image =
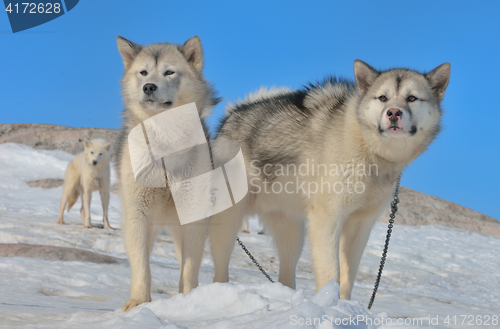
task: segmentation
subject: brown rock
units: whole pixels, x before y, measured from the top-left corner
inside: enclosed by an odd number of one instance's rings
[[[85,138],[91,139],[100,138],[112,143],[111,153],[113,162],[114,146],[114,140],[118,132],[116,129],[94,128],[78,128],[40,124],[0,124],[0,144],[10,142],[15,143],[19,143],[31,146],[36,149],[50,150],[57,149],[62,150],[75,155],[83,151],[84,147],[83,142]]]
[[[63,185],[64,184],[64,180],[60,179],[56,179],[50,178],[49,179],[45,179],[32,181],[26,183],[31,187],[34,187],[46,189],[58,187]]]
[[[49,179],[44,179],[26,182],[31,187],[38,188],[42,188],[46,189],[58,187],[63,185],[64,184],[64,180],[60,179],[48,178]],[[120,193],[119,192],[119,184],[115,184],[110,187],[110,192],[116,194]]]
[[[15,257],[38,258],[51,261],[78,261],[109,264],[116,264],[120,262],[117,258],[92,252],[73,248],[60,247],[40,245],[22,244],[0,244],[0,257]]]
[[[493,218],[482,214],[470,209],[440,198],[428,195],[402,186],[399,193],[400,202],[398,206],[398,210],[395,220],[395,224],[412,226],[440,224],[448,227],[457,228],[479,232],[486,235],[493,235],[500,236],[500,222]],[[380,222],[388,223],[389,219],[390,208],[389,206],[379,218]]]

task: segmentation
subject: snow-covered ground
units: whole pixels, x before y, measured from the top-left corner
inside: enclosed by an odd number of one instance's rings
[[[130,274],[120,230],[120,199],[112,193],[109,214],[110,223],[114,230],[84,229],[79,214],[80,200],[65,218],[66,226],[56,225],[62,187],[47,190],[29,187],[25,182],[48,178],[63,178],[66,165],[74,156],[61,151],[42,151],[18,144],[2,144],[0,148],[0,243],[27,243],[78,248],[116,257],[124,260],[114,265],[71,261],[49,261],[32,258],[0,258],[0,327],[53,328],[293,328],[301,327],[322,328],[409,328],[422,323],[423,327],[454,328],[499,328],[500,304],[500,238],[435,226],[407,227],[396,224],[381,285],[372,311],[366,309],[373,285],[385,236],[385,224],[376,224],[361,262],[352,301],[336,300],[338,286],[333,281],[316,295],[308,244],[298,264],[297,291],[268,282],[237,245],[232,257],[230,274],[231,284],[212,284],[213,268],[207,245],[200,277],[200,287],[187,295],[177,294],[178,267],[170,236],[162,234],[157,241],[152,258],[152,302],[137,307],[125,314],[120,309],[129,296]],[[258,223],[254,218],[250,223],[251,234],[240,234],[240,238],[273,277],[277,279],[278,261],[269,236],[257,235]],[[95,191],[92,202],[92,223],[102,225],[102,212],[99,195]]]

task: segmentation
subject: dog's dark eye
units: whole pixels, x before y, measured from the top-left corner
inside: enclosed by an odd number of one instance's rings
[[[103,153],[98,154],[101,156],[102,154]]]
[[[382,102],[386,102],[387,101],[387,97],[384,95],[382,95],[377,98]]]
[[[416,96],[411,95],[409,97],[408,95],[407,101],[409,102],[413,102],[417,100],[419,98],[414,97]]]
[[[94,152],[93,151],[90,152],[93,156]]]
[[[140,72],[141,75],[146,76],[148,75],[146,74],[148,74],[146,70],[144,70]]]
[[[174,74],[176,72],[170,71],[172,70],[168,70],[163,74],[166,76]]]

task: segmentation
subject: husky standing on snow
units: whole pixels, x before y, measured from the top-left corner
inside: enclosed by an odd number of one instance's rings
[[[110,227],[108,220],[108,210],[110,194],[110,163],[109,152],[111,144],[101,139],[94,139],[90,141],[86,138],[84,141],[84,152],[77,155],[75,159],[69,163],[66,170],[62,197],[59,214],[58,224],[64,224],[63,216],[66,203],[68,212],[77,200],[79,195],[82,194],[82,204],[80,212],[84,228],[91,228],[90,208],[92,192],[99,190],[100,192],[103,210],[103,227],[109,229]]]
[[[194,102],[202,119],[209,115],[212,108],[218,101],[212,88],[202,75],[203,61],[203,53],[200,39],[196,36],[186,41],[183,46],[166,43],[153,44],[143,47],[121,37],[117,38],[118,49],[124,62],[125,72],[122,82],[122,91],[125,108],[123,114],[124,122],[118,139],[117,152],[117,172],[119,177],[122,206],[122,226],[125,244],[131,267],[131,276],[130,298],[125,304],[123,309],[127,311],[139,304],[151,301],[151,278],[149,258],[157,234],[166,228],[173,237],[176,252],[180,266],[179,292],[186,293],[198,286],[198,275],[201,264],[206,234],[206,221],[195,222],[181,226],[170,189],[166,188],[144,187],[137,184],[134,177],[128,144],[128,135],[132,129],[147,119],[167,110],[183,105]]]
[[[396,183],[404,168],[422,153],[435,138],[439,131],[442,112],[440,105],[449,81],[450,64],[445,63],[425,75],[405,68],[381,72],[356,59],[354,63],[355,83],[328,77],[323,83],[311,85],[301,90],[271,90],[267,95],[261,91],[230,107],[220,127],[217,139],[227,139],[240,143],[245,159],[250,190],[247,199],[210,220],[209,235],[214,261],[216,282],[228,282],[228,265],[235,238],[244,217],[257,214],[273,238],[280,258],[279,282],[295,289],[295,270],[303,246],[306,222],[311,246],[317,291],[333,278],[340,284],[340,298],[349,300],[360,260],[374,222],[391,199]]]

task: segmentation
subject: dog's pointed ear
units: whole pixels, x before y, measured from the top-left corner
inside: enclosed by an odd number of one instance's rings
[[[111,143],[108,143],[104,145],[105,149],[109,152],[111,147]]]
[[[126,70],[130,67],[135,58],[142,48],[140,45],[135,44],[128,40],[120,36],[117,37],[117,42],[118,50],[123,60],[124,65]]]
[[[84,147],[87,148],[90,146],[90,143],[88,139],[86,137],[84,140]]]
[[[439,99],[440,101],[444,97],[445,91],[448,85],[450,76],[451,68],[450,63],[444,63],[425,75],[426,79],[428,80],[431,87]]]
[[[359,90],[362,94],[366,92],[371,86],[380,73],[374,69],[370,66],[364,62],[360,60],[354,60],[354,70],[355,80]]]
[[[194,68],[199,74],[203,67],[203,58],[204,56],[200,39],[198,36],[194,36],[186,41],[182,47],[181,46],[181,51],[186,59]]]

